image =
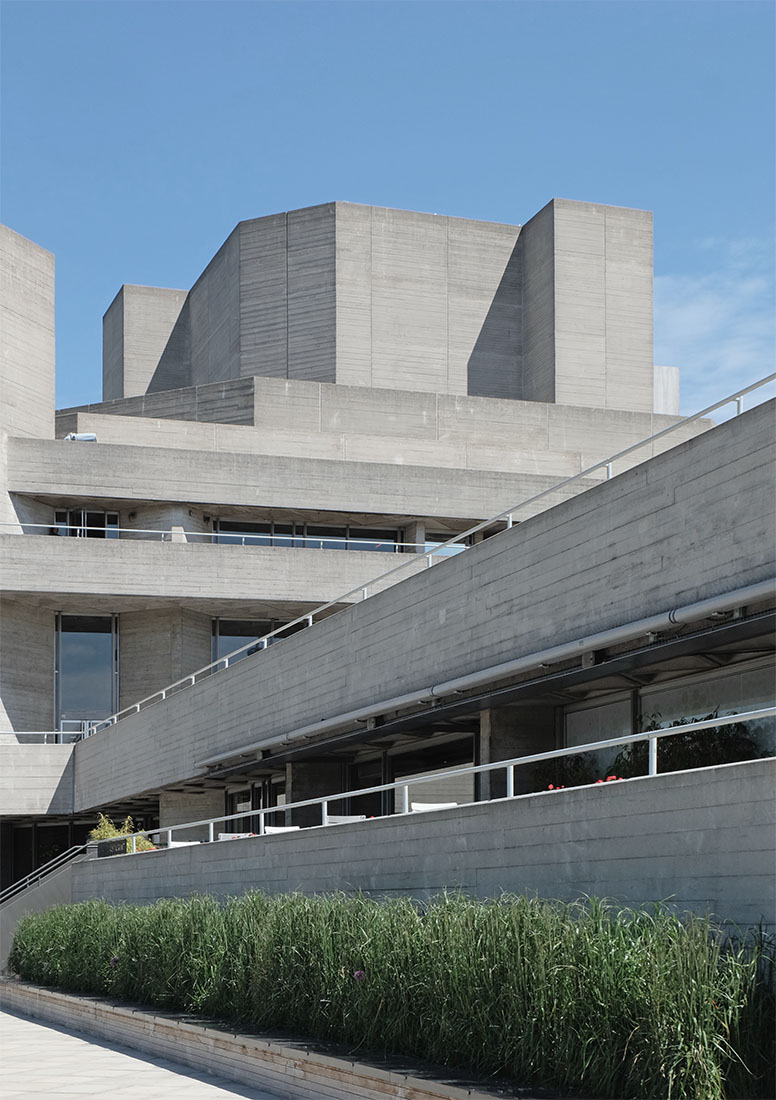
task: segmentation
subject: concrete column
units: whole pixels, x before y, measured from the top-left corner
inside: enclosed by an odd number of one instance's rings
[[[128,706],[208,664],[211,659],[212,620],[210,616],[182,608],[148,608],[140,611],[122,612],[119,619],[120,707]]]
[[[415,549],[405,548],[408,552],[421,554],[424,552],[425,534],[425,523],[422,519],[405,526],[404,533],[404,541],[409,544],[416,544]]]
[[[345,769],[341,763],[319,762],[311,762],[306,761],[286,764],[286,802],[293,802],[341,792],[345,787]],[[321,821],[321,811],[318,805],[288,812],[286,823],[305,827],[319,825]]]
[[[157,505],[137,506],[121,516],[121,527],[127,529],[136,529],[139,533],[135,535],[123,533],[122,538],[157,539],[176,542],[192,541],[199,543],[205,541],[200,535],[210,533],[210,523],[205,521],[203,512],[185,505],[167,503]],[[164,533],[155,536],[143,533],[149,531]]]
[[[175,824],[211,818],[225,812],[225,798],[223,789],[215,788],[199,792],[173,792],[161,791],[159,798],[159,818],[160,830]],[[208,837],[208,826],[202,826],[188,830],[180,830],[173,834],[173,841],[206,841]],[[214,827],[216,838],[219,831],[230,831],[225,824],[217,822]]]
[[[652,216],[649,212],[555,198],[524,225],[519,239],[523,263],[523,348],[522,399],[560,404],[652,413],[654,400],[652,317]]]
[[[555,721],[555,707],[529,704],[497,708],[490,708],[480,712],[479,763],[484,764],[553,750],[556,746]],[[506,771],[496,770],[480,776],[478,799],[506,797]],[[515,768],[515,794],[528,793],[535,789],[535,767],[531,765]]]
[[[654,413],[659,414],[678,416],[680,405],[680,374],[679,367],[654,365]]]
[[[54,729],[54,673],[55,617],[53,612],[36,606],[32,603],[3,598],[0,604],[0,650],[3,660],[2,674],[0,678],[0,731],[48,731]]]

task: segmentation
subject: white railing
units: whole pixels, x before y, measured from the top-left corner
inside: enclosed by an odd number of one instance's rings
[[[230,664],[244,656],[267,648],[270,644],[298,626],[312,626],[314,619],[328,611],[342,610],[341,605],[359,597],[365,600],[374,586],[424,560],[429,567],[451,547],[466,548],[476,535],[498,523],[505,522],[508,528],[512,526],[517,512],[603,469],[608,479],[612,476],[614,463],[731,403],[735,403],[735,415],[742,413],[744,396],[776,380],[774,372],[666,428],[599,461],[549,487],[521,500],[500,512],[422,553],[404,555],[401,563],[301,615],[277,628],[129,706],[101,720],[85,730],[82,736],[87,737],[141,711],[146,707],[164,700],[171,695],[195,685],[198,681],[228,668]]]
[[[258,833],[247,834],[264,836],[272,827],[266,825],[266,818],[304,808],[321,807],[321,825],[308,827],[326,827],[335,823],[329,809],[331,805],[358,797],[385,792],[393,792],[400,807],[393,814],[406,815],[413,812],[410,792],[412,787],[421,784],[425,787],[431,783],[501,771],[506,773],[506,799],[528,797],[539,792],[515,795],[515,768],[643,742],[648,742],[647,777],[658,776],[658,747],[661,739],[776,717],[776,704],[765,708],[653,730],[496,762],[401,779],[392,783],[345,791],[277,806],[255,809],[123,835],[115,840],[130,839],[133,854],[137,837],[156,838],[165,837],[166,845],[174,844],[173,837],[176,832],[198,828],[208,828],[207,843],[216,840],[216,825],[248,819],[258,820]],[[487,797],[476,804],[499,800]],[[442,803],[436,808],[449,807],[451,803]],[[569,791],[579,787],[560,788]]]

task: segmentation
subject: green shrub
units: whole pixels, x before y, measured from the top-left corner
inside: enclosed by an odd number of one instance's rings
[[[135,833],[135,827],[131,816],[127,816],[121,826],[116,826],[113,820],[100,812],[98,819],[98,824],[87,834],[90,840],[102,840],[113,839]],[[135,852],[156,850],[154,845],[146,837],[137,835],[135,839]],[[132,839],[128,838],[126,842],[126,853],[132,852]]]
[[[743,721],[726,726],[687,732],[658,740],[658,772],[665,773],[756,759],[762,755],[754,738]],[[648,742],[637,742],[623,747],[612,765],[612,771],[624,779],[648,774]],[[667,728],[674,728],[702,721],[712,721],[719,717],[718,708],[703,718],[683,717],[671,722],[669,727],[662,727],[660,713],[642,717],[641,724],[643,732]]]
[[[525,1086],[543,1086],[601,1097],[638,1098],[662,1097],[723,1100],[772,1096],[774,1001],[769,991],[762,940],[734,944],[706,920],[691,916],[681,921],[663,906],[649,912],[618,910],[596,899],[571,905],[516,897],[481,902],[453,894],[422,904],[408,899],[377,901],[363,897],[268,896],[251,892],[222,906],[212,897],[162,901],[148,908],[91,901],[24,918],[18,928],[10,959],[12,969],[28,980],[222,1020],[251,1029],[280,1028],[507,1077]]]

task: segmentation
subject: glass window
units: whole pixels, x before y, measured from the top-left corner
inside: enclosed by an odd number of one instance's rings
[[[354,527],[350,526],[348,548],[363,551],[386,552],[394,553],[398,551],[399,535],[398,530],[386,530]]]
[[[344,527],[329,527],[306,525],[306,533],[303,543],[307,548],[345,550],[348,546],[348,529]]]
[[[571,746],[597,742],[631,734],[631,702],[629,697],[596,705],[566,710],[566,745]]]
[[[256,781],[248,787],[229,791],[227,795],[227,813],[232,814],[265,808],[282,807],[285,803],[285,780],[280,776]],[[258,814],[252,814],[241,819],[224,823],[224,831],[235,832],[251,832],[258,833],[260,829],[260,819]],[[265,825],[285,825],[285,813],[279,812],[265,815]]]
[[[220,544],[231,544],[261,546],[268,546],[272,544],[272,525],[268,523],[255,523],[215,519],[213,541]]]
[[[295,543],[293,538],[294,532],[294,525],[290,524],[272,524],[272,545],[276,547],[289,547],[293,545],[301,545],[301,543]]]
[[[212,648],[212,660],[218,660],[252,641],[256,641],[274,628],[272,620],[240,620],[214,619],[212,626],[213,643]],[[238,660],[248,655],[251,651],[247,650],[234,659]]]
[[[252,809],[251,791],[250,787],[245,789],[229,793],[228,800],[229,807],[228,812],[231,814],[240,813]]]
[[[773,663],[768,659],[751,663],[729,670],[721,670],[643,689],[641,693],[642,724],[646,728],[650,722],[665,727],[677,721],[701,720],[714,713],[724,716],[762,708],[772,705],[774,689]],[[766,718],[743,724],[739,733],[750,740],[761,755],[772,755],[776,750],[776,718]],[[729,734],[720,736],[709,730],[706,734],[710,742],[731,740],[737,727],[728,727]]]
[[[115,512],[89,511],[78,509],[72,510],[57,510],[55,514],[56,534],[64,536],[96,538],[119,538],[119,515]]]
[[[214,619],[212,623],[212,653],[211,660],[215,661],[230,654],[253,641],[257,642],[257,648],[249,648],[234,658],[235,662],[257,651],[259,639],[274,630],[283,627],[283,622],[277,619],[261,620],[242,620]],[[305,628],[305,623],[301,623],[289,628],[287,634],[280,635],[275,639],[268,639],[269,646],[275,640],[279,640]]]
[[[371,761],[361,762],[351,766],[351,776],[348,785],[351,789],[355,790],[378,786],[385,782],[383,774],[383,762],[382,757]],[[377,817],[382,815],[384,811],[384,806],[387,802],[386,795],[391,792],[376,792],[371,794],[358,796],[351,798],[348,812],[354,815],[363,814],[368,817]]]
[[[449,540],[454,537],[454,532],[439,532],[427,531],[425,538],[425,552],[436,550]],[[460,542],[439,551],[443,556],[451,556],[462,552],[469,544],[469,539],[462,539]]]
[[[473,739],[468,737],[441,745],[432,744],[390,754],[390,764],[393,780],[397,781],[407,777],[420,778],[430,774],[443,773],[473,766]],[[417,803],[437,803],[454,802],[467,805],[475,800],[475,777],[470,774],[462,776],[413,784],[409,788],[409,801]],[[399,809],[401,795],[394,792],[395,811]]]
[[[632,705],[630,696],[624,696],[614,700],[591,705],[568,708],[565,714],[565,743],[567,747],[602,741],[632,734]],[[545,762],[540,769],[541,778],[555,784],[569,786],[594,782],[611,774],[614,763],[621,755],[624,746],[617,745],[609,748]]]
[[[642,689],[641,696],[641,710],[645,718],[658,713],[661,726],[682,718],[702,718],[716,710],[722,715],[762,708],[772,704],[774,688],[773,665],[769,662],[731,670],[721,670],[671,683]]]
[[[375,529],[367,527],[281,523],[266,522],[254,523],[235,520],[214,519],[213,524],[213,542],[223,544],[255,545],[320,549],[344,549],[395,553],[400,550],[402,532],[395,529]]]
[[[56,704],[59,729],[79,729],[89,722],[101,719],[116,711],[118,695],[118,641],[117,618],[113,616],[78,616],[62,614],[58,616],[56,655]]]

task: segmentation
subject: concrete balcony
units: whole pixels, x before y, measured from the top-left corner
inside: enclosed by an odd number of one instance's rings
[[[59,507],[68,500],[103,502],[113,509],[160,502],[175,503],[225,515],[227,509],[289,510],[304,513],[338,513],[368,517],[393,517],[398,525],[414,517],[454,521],[464,526],[496,514],[541,491],[552,489],[562,478],[579,471],[580,456],[570,463],[566,455],[538,471],[534,462],[525,470],[500,471],[316,458],[288,457],[95,443],[75,444],[63,441],[10,438],[7,489]],[[602,472],[558,490],[521,513],[523,519],[596,484],[604,476]]]
[[[0,584],[6,596],[25,595],[56,598],[58,609],[75,606],[79,598],[109,602],[113,611],[119,611],[126,601],[138,607],[157,598],[182,603],[193,601],[227,609],[229,604],[279,604],[311,608],[354,590],[344,603],[361,600],[361,587],[369,583],[370,595],[428,566],[425,557],[354,550],[326,550],[129,539],[81,539],[40,536],[0,535]],[[382,581],[373,578],[400,565],[404,569]]]

